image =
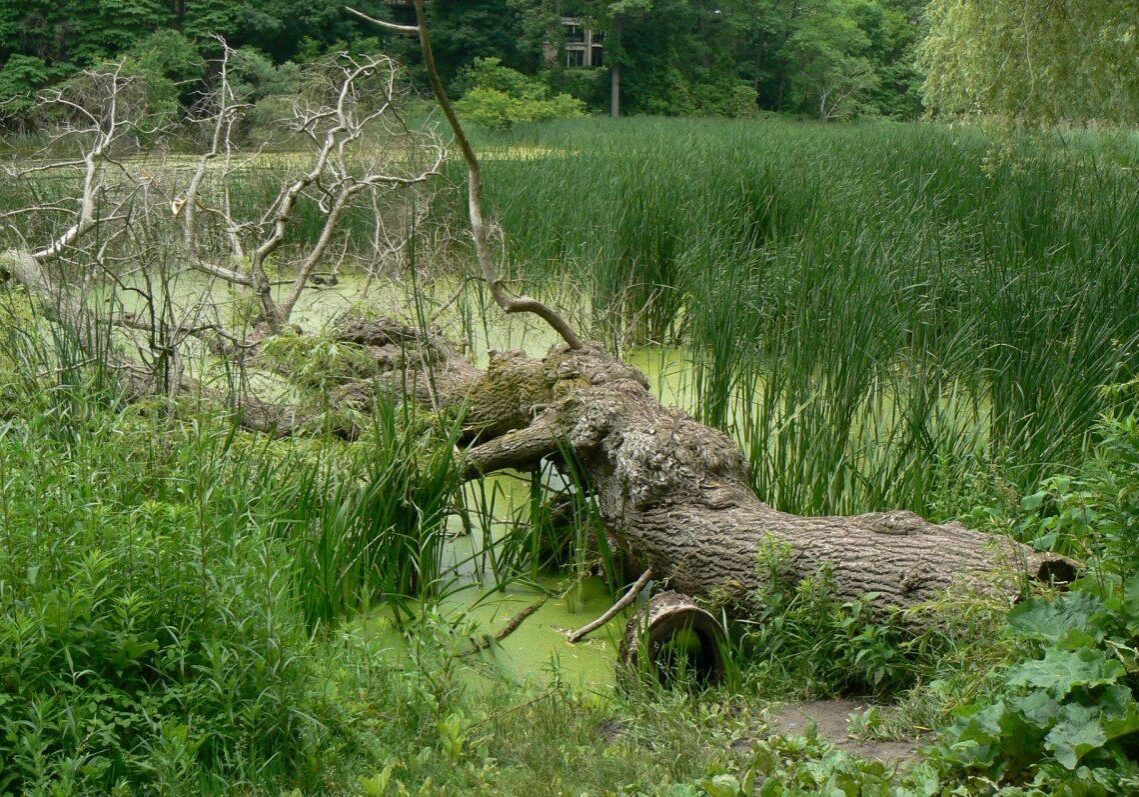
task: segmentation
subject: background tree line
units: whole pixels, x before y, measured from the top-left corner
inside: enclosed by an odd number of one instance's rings
[[[615,94],[624,113],[749,116],[763,109],[829,120],[865,115],[913,118],[925,108],[1032,115],[1052,119],[1077,118],[1133,119],[1139,103],[1139,7],[1130,0],[1097,0],[1080,4],[1048,0],[718,0],[433,0],[431,7],[439,68],[459,96],[474,88],[481,75],[510,100],[572,98],[578,103],[553,102],[562,111],[610,109]],[[385,50],[404,63],[417,79],[419,56],[414,41],[386,35],[343,13],[344,0],[276,0],[272,3],[223,0],[8,0],[0,5],[0,91],[9,125],[29,124],[34,92],[101,61],[119,57],[146,79],[158,108],[190,104],[202,82],[211,80],[209,64],[221,36],[240,53],[237,69],[251,99],[290,91],[299,65],[336,50]],[[604,37],[604,67],[567,67],[558,55],[565,33],[561,18],[576,16]],[[358,7],[375,17],[399,20],[412,13],[401,2],[363,0]]]

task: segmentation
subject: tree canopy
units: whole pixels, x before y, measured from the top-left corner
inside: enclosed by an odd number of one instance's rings
[[[828,120],[870,115],[911,118],[926,110],[945,114],[980,113],[1044,120],[1136,120],[1139,110],[1139,6],[1132,0],[822,0],[479,0],[431,0],[430,9],[439,70],[456,95],[474,87],[466,77],[478,59],[497,59],[497,64],[543,81],[555,96],[566,92],[596,111],[607,108],[614,89],[627,113],[747,116],[763,109]],[[334,50],[383,50],[403,62],[413,76],[422,77],[416,42],[369,27],[344,12],[344,0],[193,0],[10,0],[0,5],[0,95],[8,119],[19,119],[36,90],[65,79],[75,71],[112,58],[127,58],[139,72],[150,76],[164,103],[188,102],[192,82],[210,79],[207,64],[218,48],[218,35],[266,70],[308,61]],[[558,51],[566,42],[565,17],[579,17],[603,47],[603,65],[568,66]],[[362,0],[359,8],[375,17],[408,21],[411,9],[397,0]]]
[[[1078,3],[1048,0],[934,0],[928,6],[930,30],[920,49],[920,61],[927,74],[922,94],[930,107],[949,113],[984,113],[1044,122],[1095,119],[1133,123],[1139,117],[1139,5],[1133,0],[1082,0]]]

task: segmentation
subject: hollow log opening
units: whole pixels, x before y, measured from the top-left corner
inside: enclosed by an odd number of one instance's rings
[[[722,682],[725,672],[723,649],[725,635],[721,624],[711,613],[699,607],[691,597],[672,591],[655,594],[646,606],[629,621],[619,653],[619,673],[647,673],[664,685],[679,682],[689,682],[701,688]]]

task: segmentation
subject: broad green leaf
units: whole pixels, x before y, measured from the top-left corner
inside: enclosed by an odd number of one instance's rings
[[[1086,648],[1095,648],[1101,640],[1095,634],[1079,628],[1069,628],[1055,643],[1056,647],[1063,650],[1076,651]]]
[[[1089,688],[1113,683],[1126,674],[1123,666],[1117,661],[1107,659],[1102,651],[1094,649],[1084,649],[1076,651],[1049,649],[1043,659],[1029,661],[1011,668],[1007,675],[1007,684],[1016,687],[1034,687],[1047,690],[1053,698],[1060,699],[1067,695],[1073,688],[1081,686]]]
[[[1016,606],[1009,614],[1009,625],[1020,634],[1030,638],[1048,641],[1057,641],[1072,629],[1084,631],[1098,641],[1103,639],[1105,632],[1103,628],[1106,608],[1100,599],[1086,592],[1074,592],[1055,601],[1050,601],[1039,598],[1031,598]]]
[[[1042,691],[1035,691],[1026,696],[1010,699],[1010,706],[1021,713],[1030,723],[1042,729],[1050,729],[1061,714],[1061,707],[1059,703]]]
[[[1069,770],[1074,770],[1083,756],[1089,752],[1104,745],[1107,741],[1107,737],[1100,723],[1100,708],[1069,704],[1064,707],[1060,720],[1045,739],[1045,745],[1048,750],[1052,751],[1058,761]]]
[[[760,790],[760,797],[781,797],[786,794],[787,790],[780,781],[774,778],[770,778],[763,783]]]
[[[999,701],[958,721],[957,727],[959,731],[958,738],[964,741],[972,741],[982,744],[989,744],[999,740],[1001,733],[1000,721],[1005,712],[1006,707],[1003,701]]]
[[[1120,738],[1139,731],[1139,705],[1136,701],[1130,689],[1120,684],[1116,684],[1106,687],[1099,701],[1099,706],[1102,712],[1101,724],[1108,738],[1113,739]]]
[[[941,792],[942,785],[936,768],[927,762],[923,762],[912,769],[910,773],[910,781],[913,787],[895,786],[892,792],[900,797],[934,797]]]
[[[741,787],[739,782],[734,776],[727,774],[721,774],[708,779],[704,779],[699,784],[710,797],[738,797],[741,791]]]

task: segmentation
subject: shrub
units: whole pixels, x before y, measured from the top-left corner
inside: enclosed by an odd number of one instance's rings
[[[567,94],[553,95],[548,86],[538,80],[501,65],[498,58],[477,59],[460,83],[471,86],[455,105],[459,113],[475,124],[496,130],[504,130],[520,123],[584,116],[586,103]]]
[[[542,79],[548,81],[555,93],[564,93],[581,100],[591,109],[607,108],[610,88],[608,69],[593,67],[572,67],[574,68],[552,69],[542,74]]]
[[[1139,571],[1139,416],[1128,415],[1120,417],[1108,416],[1101,420],[1096,429],[1101,439],[1094,454],[1074,474],[1056,476],[1046,479],[1038,490],[1022,499],[1021,507],[1026,513],[1016,526],[1021,537],[1037,547],[1095,561],[1095,567],[1105,575],[1118,577]]]
[[[749,118],[758,116],[755,87],[747,81],[727,80],[712,83],[679,83],[673,93],[669,108],[669,113],[680,115],[699,116],[713,116],[733,118]]]
[[[960,709],[958,721],[945,733],[938,754],[953,767],[1008,783],[1031,783],[1066,793],[1132,793],[1139,784],[1139,705],[1133,692],[1139,683],[1136,643],[1139,632],[1139,578],[1134,578],[1122,593],[1104,594],[1089,584],[1053,601],[1033,597],[1009,614],[1009,629],[1031,656],[1007,669],[998,679],[999,693]]]
[[[739,646],[749,661],[750,674],[762,691],[785,695],[789,684],[803,694],[882,694],[894,692],[912,682],[920,671],[921,657],[937,657],[940,640],[933,634],[917,638],[895,625],[875,619],[871,605],[874,593],[846,602],[836,596],[833,578],[824,570],[814,577],[791,584],[785,576],[789,550],[775,544],[761,553],[761,565],[767,585],[753,599],[762,609],[756,620],[745,623]]]
[[[1027,655],[997,676],[993,693],[960,709],[956,723],[944,734],[938,754],[950,768],[1011,784],[1030,783],[1065,793],[1133,793],[1139,784],[1139,706],[1134,693],[1139,684],[1139,558],[1136,537],[1139,526],[1139,420],[1133,415],[1104,417],[1097,428],[1102,440],[1091,457],[1074,474],[1050,477],[1021,503],[1022,516],[1009,523],[1022,537],[1037,546],[1086,559],[1088,572],[1072,591],[1051,601],[1036,597],[1023,602],[1008,615],[1008,630],[1017,648]]]
[[[44,435],[46,424],[76,422],[26,415],[0,439],[0,461],[5,474],[3,547],[0,558],[0,748],[0,793],[111,793],[118,784],[184,793],[199,789],[219,792],[261,770],[283,772],[302,759],[313,725],[305,685],[309,663],[307,637],[292,604],[291,570],[286,547],[258,532],[277,513],[257,494],[272,495],[272,466],[258,465],[255,456],[229,458],[225,435],[199,435],[141,418],[94,410],[89,422],[80,422],[72,434]]]
[[[178,116],[183,105],[190,105],[196,98],[194,92],[188,87],[197,87],[206,72],[206,63],[193,44],[180,32],[169,30],[160,30],[137,43],[126,53],[127,69],[135,75],[146,85],[150,107],[172,121]]]

